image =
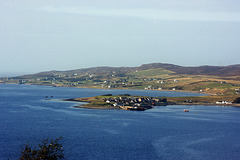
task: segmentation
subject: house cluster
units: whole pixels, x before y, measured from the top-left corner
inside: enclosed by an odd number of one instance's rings
[[[139,86],[143,83],[141,82],[132,82],[125,79],[119,79],[121,80],[108,81],[106,80],[102,81],[98,80],[100,81],[94,83],[94,85],[98,85],[102,87],[103,89],[103,87],[110,88],[124,87],[128,87]]]
[[[162,84],[166,82],[164,81],[157,81],[157,83],[161,83]]]
[[[144,97],[127,97],[123,96],[125,97],[109,97],[104,99],[104,101],[108,103],[112,103],[113,106],[129,106],[140,107],[142,106],[152,108],[152,106],[160,106],[167,105],[167,99],[165,98],[160,98]]]
[[[162,90],[163,88],[162,87],[150,85],[150,86],[145,87],[144,89],[147,90],[152,90],[150,89],[158,90]]]
[[[217,101],[216,104],[232,104],[232,102],[224,101]]]
[[[149,89],[153,89],[153,86],[148,86],[144,88],[145,90]]]
[[[147,81],[153,81],[158,79],[149,78],[145,78],[142,80]]]
[[[28,82],[29,81],[23,80],[19,80],[19,84],[24,84]]]
[[[95,82],[94,85],[99,85],[103,88],[104,87],[111,88],[115,88],[119,86],[117,85],[121,82],[118,81],[114,81],[112,82],[110,81],[105,81],[107,80],[100,82]]]

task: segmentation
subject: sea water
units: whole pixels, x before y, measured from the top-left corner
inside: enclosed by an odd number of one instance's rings
[[[109,110],[97,110],[77,108],[72,107],[81,104],[76,102],[64,102],[60,99],[69,98],[73,98],[94,96],[106,94],[126,94],[158,97],[169,96],[198,96],[198,94],[179,92],[153,91],[143,90],[109,90],[55,87],[45,86],[0,84],[0,159],[3,160],[7,159],[14,160],[19,158],[22,147],[28,143],[33,147],[40,143],[42,139],[50,138],[55,139],[61,136],[64,137],[62,142],[64,150],[65,158],[69,160],[87,159],[92,160],[146,160],[164,159],[181,160],[210,160],[214,159],[223,160],[235,160],[240,159],[240,108],[236,107],[204,106],[188,106],[176,105],[155,107],[149,110],[143,111]],[[189,109],[190,112],[183,112],[184,109]]]

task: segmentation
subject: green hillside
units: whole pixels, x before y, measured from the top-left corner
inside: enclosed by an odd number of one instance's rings
[[[125,89],[140,89],[163,90],[186,91],[190,91],[208,93],[213,93],[219,95],[236,95],[240,94],[240,65],[224,66],[210,66],[190,67],[186,67],[169,64],[154,63],[152,64],[146,64],[139,67],[100,67],[88,68],[66,71],[55,71],[43,72],[35,74],[21,76],[8,78],[6,77],[0,78],[0,83],[16,83],[25,84],[46,85],[68,87],[106,88]]]
[[[155,69],[151,69],[139,71],[137,69],[136,71],[132,73],[128,73],[128,75],[131,75],[141,77],[146,77],[144,78],[151,77],[157,77],[166,75],[173,74],[174,72],[167,70],[166,70],[162,68],[159,68]]]

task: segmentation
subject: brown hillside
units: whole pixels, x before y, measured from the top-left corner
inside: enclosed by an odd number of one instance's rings
[[[169,70],[175,72],[176,74],[180,74],[197,75],[210,75],[223,77],[230,76],[240,76],[240,65],[221,66],[207,66],[191,67],[187,67],[170,64],[157,63],[153,63],[151,64],[145,64],[139,67],[139,69],[145,70],[150,69],[160,68],[164,68],[165,70]]]

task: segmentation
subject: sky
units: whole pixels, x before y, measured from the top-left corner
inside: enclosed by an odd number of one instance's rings
[[[240,0],[129,0],[0,0],[0,76],[33,73],[44,71],[57,70],[67,70],[101,66],[124,67],[131,67],[149,63],[167,63],[185,66],[198,66],[205,65],[218,66],[240,64]]]

